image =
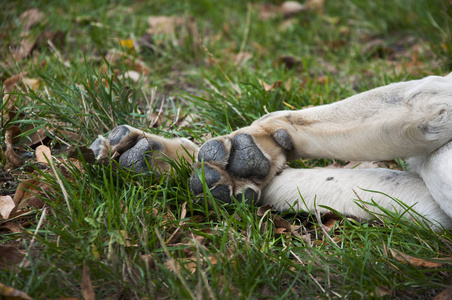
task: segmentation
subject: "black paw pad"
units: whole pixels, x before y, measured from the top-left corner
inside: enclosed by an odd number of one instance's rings
[[[136,172],[144,173],[149,171],[149,166],[152,160],[152,151],[158,151],[162,149],[162,145],[152,140],[144,138],[139,141],[131,148],[126,151],[121,155],[119,159],[119,163],[122,167],[131,169]]]
[[[229,203],[231,200],[231,195],[230,188],[225,185],[219,185],[212,189],[211,190],[212,196],[217,199]],[[221,175],[217,171],[212,168],[208,166],[204,165],[204,176],[206,184],[209,188],[215,185],[221,179]],[[198,195],[203,193],[203,183],[199,177],[198,172],[194,172],[190,179],[190,189],[193,194]],[[199,173],[202,173],[202,168],[198,169]]]
[[[227,156],[227,152],[224,146],[223,142],[222,142],[218,140],[211,140],[204,144],[200,149],[198,155],[198,160],[199,162],[203,161],[203,160],[207,162],[210,161],[215,161],[220,162],[226,160]]]
[[[255,177],[259,179],[262,179],[266,177],[270,171],[271,167],[270,163],[259,148],[258,148],[250,134],[237,134],[232,141],[231,155],[230,156],[227,169],[232,174],[238,177],[243,178]]]
[[[117,145],[130,131],[128,127],[127,129],[127,126],[122,125],[117,127],[116,127],[109,133],[108,138],[110,141],[110,145],[115,146],[113,145]]]
[[[211,193],[214,198],[226,203],[231,203],[231,194],[230,189],[228,186],[224,185],[219,185],[212,189],[211,188]]]
[[[243,193],[239,193],[235,196],[238,201],[242,201],[242,198],[244,198],[247,204],[252,205],[250,204],[255,203],[259,200],[258,199],[259,194],[254,189],[250,188],[246,188],[245,191],[244,195],[243,197]]]
[[[273,138],[275,142],[283,148],[283,149],[288,151],[293,150],[293,144],[291,139],[288,133],[283,129],[278,129],[280,130],[275,131],[273,135]]]

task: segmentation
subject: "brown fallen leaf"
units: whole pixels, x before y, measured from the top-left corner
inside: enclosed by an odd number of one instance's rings
[[[255,5],[259,11],[258,15],[260,20],[266,21],[267,20],[272,19],[277,17],[279,13],[278,12],[278,7],[272,4],[266,3],[262,4],[255,4]]]
[[[19,263],[23,260],[25,255],[19,250],[15,247],[7,246],[0,245],[0,269],[5,269],[8,265],[8,267]]]
[[[0,232],[5,231],[7,231],[13,233],[19,233],[23,231],[19,225],[20,224],[18,224],[14,222],[8,222],[0,226]]]
[[[278,87],[282,86],[282,81],[275,81],[272,85],[268,84],[265,82],[261,80],[259,80],[259,83],[263,86],[265,91],[268,92],[273,90]]]
[[[334,226],[338,221],[339,220],[332,218],[329,219],[323,222],[324,229],[328,232],[330,232],[333,228]]]
[[[15,194],[13,199],[16,206],[15,211],[19,211],[27,206],[31,206],[39,209],[43,207],[44,203],[37,195],[42,195],[45,190],[49,188],[47,185],[34,178],[30,178],[21,182],[18,187]]]
[[[278,215],[267,211],[271,210],[272,206],[270,205],[266,205],[264,206],[259,208],[257,212],[257,216],[262,217],[266,214],[270,217],[268,218],[272,220],[275,226],[275,231],[279,232],[283,232],[292,233],[292,226],[289,222],[282,218]]]
[[[241,52],[239,53],[233,57],[234,64],[239,65],[243,65],[253,57],[253,56],[251,53],[247,52]]]
[[[41,81],[39,79],[24,77],[23,76],[22,81],[23,83],[30,88],[35,91],[38,90],[41,84]]]
[[[444,264],[452,264],[452,257],[448,258],[432,258],[436,261],[427,260],[419,258],[414,257],[406,254],[398,250],[389,248],[391,249],[389,249],[392,255],[397,261],[405,263],[408,263],[415,267],[436,268],[441,266]]]
[[[41,163],[46,164],[48,165],[51,160],[51,152],[50,148],[44,145],[41,145],[37,147],[35,151],[36,155],[36,158],[37,162]]]
[[[370,293],[370,296],[380,298],[385,296],[389,296],[392,295],[392,291],[387,288],[382,286],[379,286],[375,288],[375,291]]]
[[[171,16],[152,16],[148,18],[148,22],[149,28],[146,33],[158,35],[159,34],[171,34],[175,32],[176,26],[179,26],[183,24],[183,20],[181,17]]]
[[[452,299],[452,290],[451,288],[447,288],[442,291],[436,296],[433,298],[431,299],[434,300],[448,300]]]
[[[18,299],[27,300],[32,300],[32,298],[25,293],[12,287],[0,283],[0,294],[2,299],[15,299],[20,300]]]
[[[40,128],[34,132],[31,136],[27,137],[27,141],[26,144],[31,147],[35,146],[39,144],[44,144],[49,138],[47,134],[46,135],[45,130],[44,128]],[[27,128],[27,129],[31,129],[34,127],[29,127],[31,128]]]
[[[13,148],[14,129],[12,128],[8,128],[5,133],[5,138],[6,150],[4,155],[6,159],[5,169],[8,170],[14,169],[19,167],[23,165],[23,162],[15,152]]]
[[[167,260],[164,265],[171,271],[176,273],[180,273],[182,267],[183,267],[192,273],[192,274],[196,272],[198,265],[196,258],[192,257],[190,258],[180,258],[176,259],[172,258]],[[216,264],[218,263],[218,259],[216,256],[212,255],[213,256],[201,257],[200,261],[201,263],[205,263],[210,262],[210,264]]]
[[[293,69],[302,66],[302,60],[293,56],[287,55],[286,55],[278,58],[277,62],[279,63],[277,64],[283,65],[288,69]]]
[[[5,81],[3,84],[3,86],[5,93],[9,93],[15,89],[15,85],[23,80],[21,79],[28,74],[28,72],[24,72],[13,76],[5,80]]]
[[[118,76],[118,79],[127,78],[131,79],[134,83],[137,83],[139,80],[141,76],[141,74],[139,72],[131,70],[128,71],[127,71],[122,75]]]
[[[65,47],[66,43],[66,33],[60,30],[56,31],[51,31],[47,30],[43,32],[37,37],[35,42],[31,50],[30,49],[30,54],[31,54],[36,50],[41,50],[49,48],[49,45],[53,50],[57,49],[61,49]]]
[[[95,294],[90,277],[90,270],[85,261],[83,263],[82,277],[81,282],[81,291],[84,299],[87,300],[94,300],[96,299]]]
[[[33,49],[35,46],[35,41],[30,38],[25,38],[21,40],[20,44],[13,49],[12,51],[12,55],[15,60],[18,61],[28,57],[32,53]]]
[[[320,14],[323,14],[324,10],[325,2],[325,0],[308,0],[305,4],[309,10],[311,10],[315,11]]]
[[[8,196],[0,196],[0,213],[3,218],[4,219],[8,219],[11,212],[14,209],[15,205],[15,204],[11,196],[7,195]]]
[[[19,19],[22,23],[22,25],[23,29],[28,30],[34,25],[40,22],[44,14],[38,9],[37,8],[33,8],[27,10],[20,15]]]
[[[436,296],[431,300],[448,300],[452,299],[452,275],[449,275],[449,276],[446,283],[449,287],[448,287],[442,291]]]

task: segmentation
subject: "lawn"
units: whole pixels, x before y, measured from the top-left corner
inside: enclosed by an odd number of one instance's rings
[[[452,4],[445,0],[342,1],[308,0],[303,3],[277,1],[201,0],[104,1],[100,0],[60,1],[0,1],[0,211],[0,298],[11,299],[326,299],[450,299],[452,292],[452,232],[434,231],[421,222],[409,221],[403,216],[412,212],[383,213],[368,223],[332,213],[320,216],[297,212],[278,213],[239,202],[227,205],[214,201],[207,191],[203,199],[194,199],[187,184],[192,171],[189,161],[174,161],[169,175],[137,174],[120,168],[115,161],[95,163],[84,147],[116,126],[125,124],[166,137],[186,137],[200,145],[213,136],[226,134],[272,111],[291,110],[334,102],[363,91],[393,82],[449,73],[452,66]],[[300,159],[289,164],[295,168],[327,167],[333,161]],[[389,168],[405,169],[404,161],[400,159],[384,163]],[[333,162],[340,167],[347,162]]]

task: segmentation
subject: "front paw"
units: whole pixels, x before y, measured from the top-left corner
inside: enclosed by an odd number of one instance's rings
[[[243,199],[248,203],[257,202],[260,196],[261,191],[268,183],[282,168],[286,161],[286,152],[292,150],[292,141],[284,129],[277,130],[271,133],[259,127],[249,127],[236,132],[228,136],[220,137],[209,141],[200,148],[198,155],[198,162],[190,181],[190,188],[195,195],[203,195],[203,181],[214,197],[226,203],[231,203],[234,196],[239,201]]]
[[[158,175],[169,170],[170,166],[167,160],[177,160],[183,157],[190,161],[197,151],[197,146],[188,140],[180,138],[168,139],[147,133],[127,125],[122,125],[113,129],[106,138],[101,136],[92,143],[90,147],[93,151],[98,162],[120,157],[118,160],[120,166],[134,171],[140,173],[146,173],[151,171]]]

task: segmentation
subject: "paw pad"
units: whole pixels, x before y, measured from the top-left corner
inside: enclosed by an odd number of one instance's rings
[[[255,143],[250,134],[237,134],[232,141],[232,147],[227,169],[231,174],[237,177],[242,178],[257,177],[255,178],[261,179],[265,178],[268,174],[270,172],[271,166],[269,161]]]
[[[144,173],[149,171],[149,166],[152,166],[152,151],[158,151],[162,149],[162,145],[150,139],[143,138],[137,142],[134,146],[127,150],[121,155],[119,159],[119,163],[122,167],[131,169],[136,172]]]

